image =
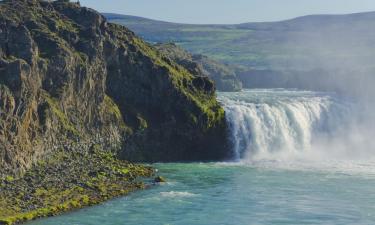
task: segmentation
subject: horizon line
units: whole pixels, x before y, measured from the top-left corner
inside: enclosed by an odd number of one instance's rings
[[[142,16],[118,13],[104,12],[98,12],[103,15],[105,14],[109,14],[121,16],[135,17],[136,18],[155,21],[158,22],[169,23],[171,24],[190,25],[238,25],[252,23],[273,23],[289,21],[306,17],[323,16],[352,16],[356,15],[363,14],[375,13],[375,9],[371,11],[365,11],[349,13],[340,13],[334,14],[336,13],[328,14],[310,14],[294,17],[290,17],[292,18],[278,20],[262,21],[251,21],[236,23],[194,23],[174,22],[166,20],[156,19],[155,19]]]

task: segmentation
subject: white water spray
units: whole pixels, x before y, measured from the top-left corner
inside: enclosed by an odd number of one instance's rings
[[[352,105],[338,99],[333,94],[304,91],[277,89],[270,90],[247,90],[237,93],[220,93],[219,98],[226,110],[227,119],[230,126],[232,144],[236,160],[246,161],[273,160],[287,160],[291,158],[316,154],[317,146],[324,140],[334,139],[337,134],[347,129],[352,113]]]

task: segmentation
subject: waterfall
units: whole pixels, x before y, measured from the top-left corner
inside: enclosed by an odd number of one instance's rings
[[[292,155],[303,154],[313,151],[314,142],[322,138],[328,139],[344,128],[351,114],[351,109],[350,105],[332,94],[293,90],[278,89],[258,90],[254,89],[235,93],[219,93],[219,99],[226,111],[227,120],[230,127],[230,137],[233,145],[233,149],[236,160],[282,159],[287,158]]]

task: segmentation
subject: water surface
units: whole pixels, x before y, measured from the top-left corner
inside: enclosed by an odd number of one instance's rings
[[[375,224],[375,161],[371,150],[362,144],[360,148],[352,146],[348,140],[355,136],[351,127],[353,112],[358,110],[353,104],[339,98],[331,93],[323,93],[304,91],[279,89],[263,90],[245,90],[239,93],[219,93],[219,99],[225,108],[230,131],[230,137],[236,157],[229,162],[225,163],[161,164],[153,165],[159,170],[160,174],[168,179],[167,183],[153,186],[146,190],[137,192],[125,197],[113,200],[100,205],[55,217],[36,221],[29,225],[225,225],[280,224],[347,224],[366,225]]]
[[[262,224],[375,224],[375,170],[365,171],[371,165],[350,165],[344,169],[340,166],[336,168],[312,168],[280,167],[270,163],[255,165],[221,163],[197,164],[159,164],[155,165],[163,176],[168,177],[168,183],[155,186],[147,190],[134,193],[128,196],[110,201],[98,206],[88,208],[56,217],[35,221],[29,225],[149,225],[239,225]]]

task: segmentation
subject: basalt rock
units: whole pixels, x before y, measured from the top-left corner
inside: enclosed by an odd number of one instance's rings
[[[58,150],[89,152],[94,146],[115,152],[124,159],[140,161],[180,161],[221,159],[227,157],[226,128],[224,112],[216,100],[214,84],[207,78],[194,76],[191,72],[161,54],[153,47],[145,43],[132,32],[124,27],[108,23],[105,18],[95,11],[67,1],[15,0],[5,0],[0,3],[0,174],[15,173],[21,174],[38,161],[49,156]]]
[[[166,181],[166,179],[165,178],[161,176],[158,176],[154,178],[154,183],[165,183]]]

